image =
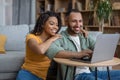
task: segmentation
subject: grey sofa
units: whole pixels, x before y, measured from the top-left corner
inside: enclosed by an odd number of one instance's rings
[[[15,80],[16,75],[20,68],[23,63],[25,54],[25,38],[26,36],[33,27],[33,25],[14,25],[10,26],[0,26],[0,34],[2,34],[6,35],[7,39],[5,46],[6,53],[4,54],[0,54],[0,80]]]
[[[5,46],[6,53],[4,54],[0,54],[0,80],[15,80],[17,74],[20,69],[20,68],[24,61],[25,53],[25,38],[28,33],[33,29],[34,25],[34,24],[30,25],[20,25],[4,26],[0,26],[0,34],[3,34],[7,36],[7,40]],[[92,38],[96,39],[96,36],[100,34],[102,32],[90,32],[90,34],[94,37]],[[65,29],[65,27],[62,27],[61,31]]]

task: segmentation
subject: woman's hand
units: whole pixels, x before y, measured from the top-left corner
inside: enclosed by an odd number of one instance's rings
[[[56,34],[50,38],[53,42],[54,41],[62,37],[61,36],[60,34]]]

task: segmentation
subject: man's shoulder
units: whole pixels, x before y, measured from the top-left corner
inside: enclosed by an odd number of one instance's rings
[[[69,35],[65,29],[63,32],[62,30],[60,34],[65,38],[69,37]]]
[[[60,38],[53,42],[55,43],[52,44],[63,44],[63,42],[66,42],[69,36],[66,34],[66,31],[63,31],[60,33],[62,37]]]

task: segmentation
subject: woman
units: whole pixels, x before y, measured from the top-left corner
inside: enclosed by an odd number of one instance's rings
[[[61,26],[61,21],[59,17],[56,13],[52,12],[44,12],[46,13],[42,13],[38,19],[35,26],[33,31],[29,32],[31,33],[26,36],[26,55],[24,64],[22,66],[21,70],[19,72],[16,80],[45,80],[46,78],[47,73],[49,65],[50,65],[50,60],[44,55],[47,49],[48,49],[52,42],[61,37],[59,34],[55,34],[60,30]]]

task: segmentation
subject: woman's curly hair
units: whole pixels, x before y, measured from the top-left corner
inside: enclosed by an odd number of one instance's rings
[[[43,26],[50,16],[51,17],[56,17],[58,21],[58,26],[59,28],[57,32],[61,29],[61,20],[60,16],[56,13],[51,11],[46,11],[48,12],[41,13],[41,14],[37,20],[37,21],[34,28],[30,33],[37,35],[35,34],[41,34],[42,33],[44,28],[43,27],[45,26]]]

